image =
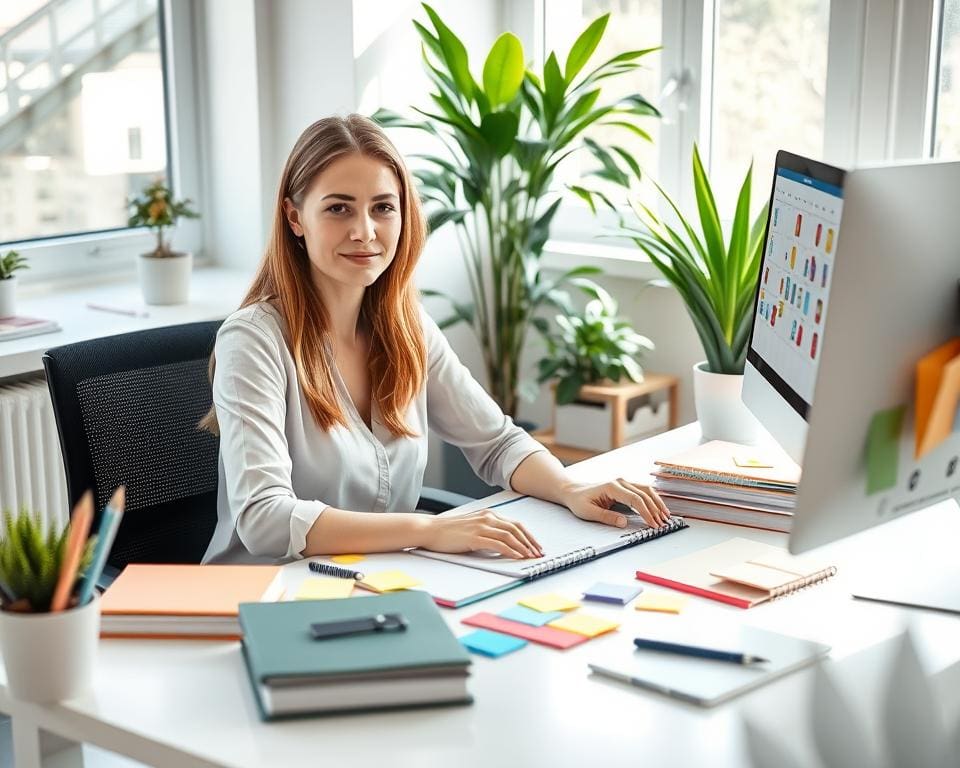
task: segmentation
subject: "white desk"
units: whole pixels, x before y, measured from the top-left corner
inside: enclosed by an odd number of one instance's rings
[[[758,711],[790,731],[797,692],[809,682],[810,672],[800,672],[710,711],[587,674],[587,661],[602,657],[608,647],[629,643],[634,631],[676,618],[590,603],[588,611],[621,619],[621,630],[564,652],[532,645],[497,661],[475,656],[471,686],[475,699],[473,706],[326,717],[263,724],[259,719],[238,643],[116,640],[102,641],[94,690],[88,697],[50,706],[28,705],[10,700],[0,677],[0,709],[13,715],[17,768],[33,768],[38,762],[37,727],[161,766],[290,766],[343,765],[352,768],[482,766],[638,766],[677,765],[744,766],[746,759],[739,721],[742,710]],[[836,579],[786,599],[745,611],[693,597],[683,614],[732,619],[829,643],[835,659],[858,660],[860,652],[899,632],[910,615],[925,641],[925,662],[955,692],[960,650],[960,621],[955,617],[852,600],[845,586],[855,569],[848,554],[858,557],[869,551],[896,564],[909,546],[911,557],[946,540],[957,541],[960,519],[953,508],[943,505],[831,547],[829,553],[841,569]],[[526,594],[558,591],[575,595],[597,580],[630,581],[636,569],[738,535],[783,544],[783,535],[691,520],[690,529],[572,569],[444,615],[458,635],[471,631],[458,620],[479,610],[499,611]],[[698,428],[693,425],[579,464],[573,471],[582,477],[645,476],[653,459],[698,440]],[[284,574],[293,582],[307,575],[305,563],[294,563]]]

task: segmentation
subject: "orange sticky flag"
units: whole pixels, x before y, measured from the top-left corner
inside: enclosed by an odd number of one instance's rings
[[[955,361],[960,353],[960,338],[955,338],[924,356],[916,365],[915,408],[915,458],[919,459],[942,441],[949,432],[949,427],[942,438],[936,440],[933,432],[928,439],[927,433],[933,424],[934,406],[942,385],[946,384],[944,397],[950,398],[949,387],[947,366]],[[939,408],[936,423],[940,428]],[[943,428],[935,429],[935,434],[940,434]],[[951,426],[953,414],[951,412],[949,419]]]
[[[939,385],[936,392],[919,449],[918,457],[925,455],[937,447],[948,438],[952,431],[960,400],[960,354],[943,366],[940,377]]]

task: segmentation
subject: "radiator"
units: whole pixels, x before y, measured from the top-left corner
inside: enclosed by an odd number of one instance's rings
[[[44,378],[41,376],[0,385],[0,510],[18,510],[25,508],[40,515],[45,522],[58,530],[64,527],[68,519],[66,483],[56,425],[49,393]]]

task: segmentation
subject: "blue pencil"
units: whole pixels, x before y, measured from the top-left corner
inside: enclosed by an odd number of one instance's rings
[[[766,663],[768,659],[738,652],[727,651],[643,638],[635,638],[634,643],[639,649],[660,651],[741,664]]]
[[[111,548],[124,511],[125,495],[125,486],[118,486],[104,510],[97,536],[97,541],[91,564],[86,571],[83,581],[80,586],[78,596],[78,606],[84,605],[91,599],[97,582],[101,575]]]

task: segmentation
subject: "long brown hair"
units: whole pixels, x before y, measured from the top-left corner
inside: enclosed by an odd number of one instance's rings
[[[416,436],[404,420],[404,412],[423,385],[426,374],[426,351],[412,276],[426,239],[426,225],[418,196],[401,155],[374,121],[353,113],[345,118],[334,116],[316,121],[301,134],[288,157],[279,183],[271,236],[253,282],[240,307],[266,301],[278,310],[286,325],[286,340],[295,362],[298,379],[317,425],[326,432],[336,425],[348,426],[338,397],[332,372],[322,351],[330,322],[320,294],[311,279],[308,255],[288,225],[283,203],[288,197],[299,209],[314,180],[337,158],[356,153],[378,160],[392,169],[400,186],[401,231],[394,260],[380,277],[365,290],[360,313],[372,329],[369,366],[374,398],[386,427],[396,436]],[[216,434],[220,433],[214,406],[201,421],[199,426]],[[209,372],[212,382],[216,356],[211,355]]]

